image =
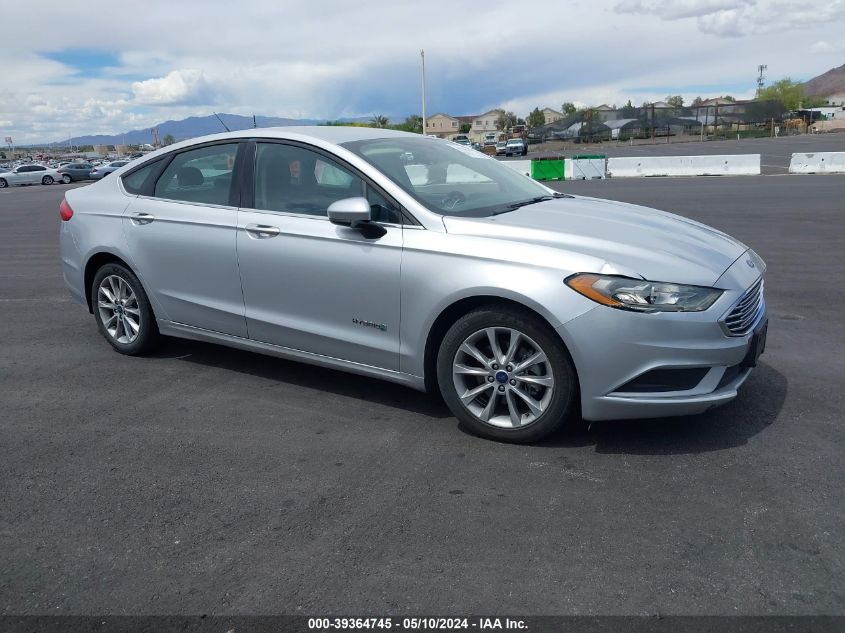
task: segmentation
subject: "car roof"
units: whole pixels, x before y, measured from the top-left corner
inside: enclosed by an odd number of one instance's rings
[[[246,138],[273,138],[304,141],[311,139],[337,145],[352,141],[372,140],[388,138],[423,138],[420,134],[399,131],[387,129],[355,126],[341,126],[328,125],[324,126],[285,126],[261,128],[252,128],[198,137],[175,143],[144,155],[144,159],[154,160],[175,150],[186,149],[202,143],[230,140],[234,141]]]

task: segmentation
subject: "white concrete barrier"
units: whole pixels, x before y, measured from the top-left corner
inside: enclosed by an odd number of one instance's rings
[[[507,161],[502,161],[503,164],[520,173],[529,177],[531,176],[531,160],[523,160],[509,161],[505,160]]]
[[[845,152],[817,152],[813,153],[792,153],[789,169],[789,173],[799,174],[822,173],[845,173]]]
[[[580,158],[576,159],[566,159],[565,170],[565,180],[605,179],[607,159],[603,158]]]
[[[714,175],[759,175],[761,171],[761,154],[745,154],[743,155],[681,156],[647,157],[616,157],[608,159],[607,172],[610,177],[685,176]]]

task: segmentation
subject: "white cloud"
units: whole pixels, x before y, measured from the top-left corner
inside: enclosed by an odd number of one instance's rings
[[[754,34],[816,28],[845,17],[845,0],[829,0],[823,4],[808,6],[788,0],[676,0],[672,2],[662,2],[655,0],[624,0],[613,8],[617,13],[655,16],[665,21],[675,21],[695,18],[699,29],[702,33],[724,37],[739,37]]]
[[[824,55],[833,54],[845,53],[845,40],[833,41],[835,42],[821,41],[817,42],[810,47],[810,52],[814,54]]]
[[[181,69],[170,72],[167,76],[134,82],[131,87],[137,103],[145,105],[166,105],[190,103],[203,104],[212,103],[212,92],[201,70],[189,69]]]

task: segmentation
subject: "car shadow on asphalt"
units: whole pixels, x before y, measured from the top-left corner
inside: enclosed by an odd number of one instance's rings
[[[364,400],[436,419],[451,418],[451,413],[438,395],[426,394],[401,385],[372,378],[247,351],[238,350],[209,343],[169,338],[153,356],[164,358],[175,358],[194,363],[252,375],[265,379],[308,388],[315,388],[335,394]]]
[[[787,378],[767,364],[761,362],[740,390],[738,398],[731,403],[696,416],[593,422],[574,420],[558,433],[535,445],[550,448],[595,446],[596,452],[605,453],[660,455],[699,453],[722,450],[744,445],[753,437],[771,425],[776,419],[785,402],[787,391]],[[338,395],[364,400],[435,419],[454,419],[439,395],[422,393],[404,386],[376,379],[202,342],[169,338],[154,356],[176,359],[251,375],[265,379],[308,388],[318,385],[320,389]],[[469,433],[456,423],[456,428]]]

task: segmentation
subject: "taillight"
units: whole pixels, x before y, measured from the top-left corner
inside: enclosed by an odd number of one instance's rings
[[[62,221],[69,221],[73,215],[73,211],[66,199],[63,199],[59,207],[59,211],[60,217]]]

